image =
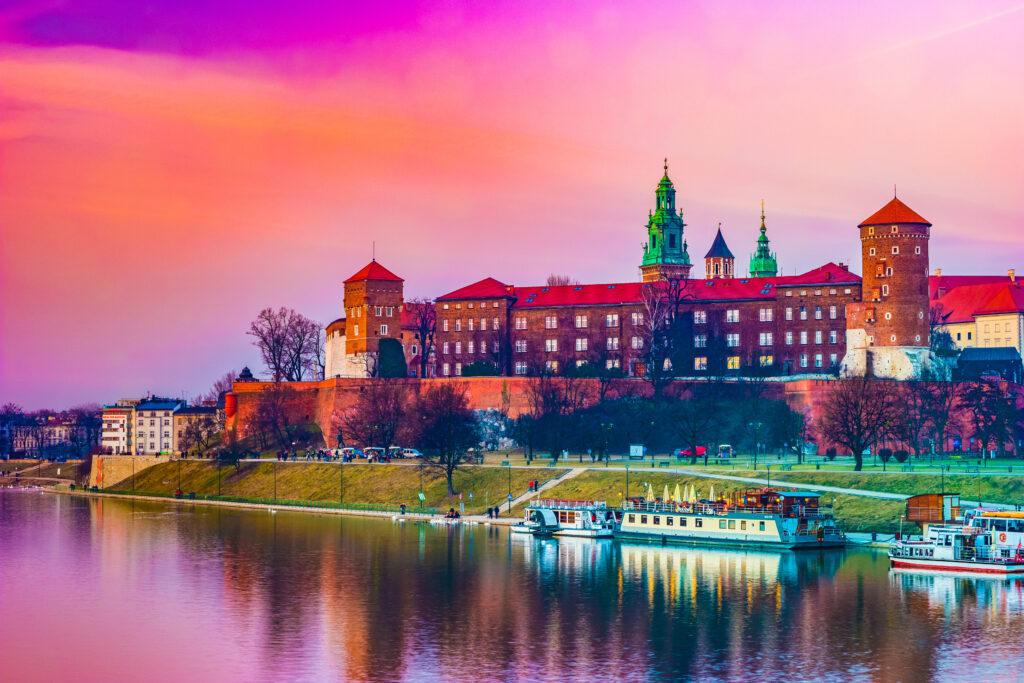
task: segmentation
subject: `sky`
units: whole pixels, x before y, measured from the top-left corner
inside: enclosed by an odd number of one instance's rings
[[[246,365],[263,370],[245,329],[263,306],[289,306],[325,323],[341,315],[342,282],[372,256],[405,279],[405,295],[434,297],[487,276],[518,285],[538,284],[551,272],[590,282],[635,281],[655,186],[666,156],[686,222],[691,255],[699,264],[719,222],[742,271],[756,242],[760,201],[766,200],[768,232],[784,273],[802,272],[828,261],[857,264],[856,224],[897,194],[932,223],[931,266],[960,274],[1024,272],[1024,125],[1024,5],[1020,2],[550,2],[248,2],[0,0],[0,401],[57,408],[153,393],[189,397],[206,390],[217,376]]]

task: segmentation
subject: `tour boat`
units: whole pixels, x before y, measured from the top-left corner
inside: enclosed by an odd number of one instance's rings
[[[617,536],[663,542],[706,543],[725,545],[769,547],[785,549],[838,547],[846,546],[846,536],[837,527],[830,507],[820,505],[818,493],[802,491],[780,491],[769,487],[734,494],[730,500],[671,501],[631,499],[624,503]]]
[[[537,499],[531,502],[524,512],[524,520],[512,526],[512,533],[540,536],[569,536],[589,538],[611,538],[614,533],[615,519],[613,511],[608,509],[605,502],[577,500]]]
[[[920,540],[896,539],[890,545],[889,552],[891,568],[941,572],[963,572],[1005,576],[1024,574],[1024,512],[1010,511],[977,510],[965,513],[962,523],[933,525],[927,526],[927,538]]]

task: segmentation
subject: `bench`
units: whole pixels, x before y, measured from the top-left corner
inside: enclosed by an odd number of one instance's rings
[[[781,471],[792,471],[792,465],[790,464],[785,464],[781,465]]]
[[[658,463],[658,466],[662,468],[666,468],[670,466],[671,462],[667,460],[663,460]]]

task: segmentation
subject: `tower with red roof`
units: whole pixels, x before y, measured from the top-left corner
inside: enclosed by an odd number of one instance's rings
[[[897,379],[917,379],[934,364],[929,346],[928,245],[931,223],[894,196],[886,205],[859,224],[863,268],[862,301],[847,308],[847,350],[843,371],[847,376],[872,376]]]
[[[325,373],[328,378],[339,377],[366,377],[372,375],[382,339],[389,338],[401,341],[402,328],[403,280],[374,259],[369,263],[344,281],[344,316],[327,327],[327,364]]]

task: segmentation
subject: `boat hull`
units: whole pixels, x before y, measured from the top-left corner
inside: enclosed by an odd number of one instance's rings
[[[669,544],[704,545],[722,547],[767,548],[788,550],[811,549],[823,549],[842,548],[846,546],[846,542],[844,538],[819,541],[815,540],[805,541],[786,541],[763,539],[714,537],[678,534],[653,534],[645,532],[617,531],[615,535],[619,539],[634,541],[645,541],[650,543]]]
[[[1024,575],[1024,562],[980,562],[926,558],[900,558],[890,557],[891,568],[897,569],[943,573],[954,573],[981,574],[998,576]]]

